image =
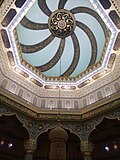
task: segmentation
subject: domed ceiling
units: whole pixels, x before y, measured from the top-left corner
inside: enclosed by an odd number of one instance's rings
[[[16,60],[16,66],[27,74],[31,75],[31,79],[34,79],[38,81],[42,84],[52,84],[61,82],[64,84],[79,84],[84,81],[102,71],[105,70],[108,60],[110,56],[112,45],[114,42],[116,31],[114,26],[111,22],[109,18],[105,15],[104,11],[98,1],[92,0],[86,0],[82,1],[78,0],[57,0],[53,1],[49,0],[35,0],[33,1],[27,1],[19,13],[10,25],[8,29],[9,35],[11,37],[15,37],[11,39],[14,52],[14,56]],[[11,34],[11,30],[14,30],[14,35]]]

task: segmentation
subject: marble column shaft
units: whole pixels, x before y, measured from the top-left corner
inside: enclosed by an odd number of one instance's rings
[[[68,138],[68,134],[67,133],[64,129],[59,126],[58,126],[52,130],[51,131],[49,135],[50,143],[51,141],[50,148],[50,160],[66,160],[66,142]]]

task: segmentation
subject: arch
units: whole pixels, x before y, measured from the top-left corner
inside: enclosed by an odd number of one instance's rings
[[[112,156],[113,160],[115,155],[116,157],[116,153],[117,151],[115,147],[114,149],[115,140],[119,145],[120,139],[120,121],[116,118],[109,119],[105,117],[103,117],[99,124],[97,124],[90,134],[89,137],[89,141],[93,143],[94,143],[94,147],[92,155],[93,155],[93,159],[97,159],[97,158],[101,157],[101,159],[106,159],[104,158],[108,159],[107,158],[109,159]],[[106,151],[105,148],[107,146],[111,147],[109,148],[109,152]],[[120,152],[118,156],[119,158],[120,154]],[[109,158],[108,157],[109,155]]]
[[[76,127],[80,127],[78,126],[70,125],[69,127],[66,123],[65,125],[60,124],[62,128],[76,135],[79,139],[81,142],[81,137],[80,136],[75,130]]]
[[[114,86],[116,92],[120,92],[120,85],[117,81],[116,83],[115,81]]]
[[[49,142],[50,144],[49,139],[49,132],[47,131],[45,132],[43,132],[40,134],[39,135],[37,138],[37,147],[34,153],[33,159],[44,159],[49,160],[49,150],[50,146]]]
[[[7,79],[3,79],[2,84],[1,82],[1,87],[4,88],[6,88],[8,83],[8,80]]]
[[[9,90],[10,92],[15,93],[17,88],[17,85],[13,83],[12,83]]]
[[[89,100],[90,98],[90,104],[95,102],[94,96],[92,95],[91,94]]]
[[[75,130],[76,126],[72,125],[64,124],[62,124],[58,122],[56,123],[50,123],[48,126],[47,122],[44,126],[44,129],[42,130],[41,131],[38,135],[37,138],[42,134],[49,131],[50,130],[54,129],[57,125],[59,125],[64,129],[76,135],[80,140],[81,142],[81,137],[80,136]],[[48,121],[48,123],[49,123],[49,122]]]
[[[45,101],[44,98],[41,102],[41,108],[45,108]]]
[[[96,127],[100,124],[101,124],[104,119],[112,120],[116,119],[116,120],[120,121],[120,117],[119,119],[120,115],[116,115],[116,111],[115,114],[113,112],[110,116],[109,114],[107,115],[102,116],[94,120],[92,121],[94,121],[94,125],[89,132],[88,140],[89,138],[89,137],[92,131],[94,131]],[[92,122],[91,121],[91,123],[92,123]]]
[[[23,130],[24,130],[24,134],[27,134],[25,135],[27,136],[22,138],[28,139],[29,137],[29,133],[27,129],[24,125],[22,121],[19,119],[17,115],[13,113],[13,114],[8,115],[4,114],[3,113],[0,117],[0,121],[1,120],[1,118],[3,123],[1,123],[0,128],[2,125],[2,129],[5,128],[5,130],[10,128],[9,127],[12,123],[13,126],[12,127],[14,126],[14,130],[15,129],[14,131],[12,129],[13,134],[14,132],[17,128],[18,129],[19,129],[19,132]],[[8,127],[7,129],[5,126],[4,120],[6,123],[6,121],[9,123],[5,124],[9,126]],[[19,128],[16,127],[15,126],[22,126],[20,128],[18,127]],[[19,136],[24,136],[20,134]],[[22,127],[24,128],[21,128]]]
[[[25,97],[25,100],[30,102],[31,100],[31,94],[28,92]]]
[[[70,100],[66,100],[65,108],[71,108]]]
[[[34,97],[33,100],[33,105],[35,105],[36,107],[37,103],[37,97]]]
[[[66,145],[66,150],[67,148],[66,155],[66,159],[73,159],[71,160],[79,159],[83,159],[84,156],[83,155],[80,149],[80,145],[81,141],[77,135],[72,132],[67,131],[68,133],[68,139]]]
[[[50,108],[54,108],[54,100],[50,100],[48,105]]]
[[[99,91],[97,92],[98,100],[104,99],[103,98],[103,96],[101,91]]]
[[[74,108],[77,109],[79,108],[78,100],[75,100],[74,103]]]
[[[2,115],[0,118],[0,136],[2,139],[4,143],[4,147],[1,147],[0,152],[0,156],[2,156],[3,151],[5,155],[6,154],[9,158],[10,155],[11,159],[13,158],[17,159],[18,157],[22,159],[24,158],[25,149],[24,148],[24,141],[28,139],[29,137],[29,133],[25,127],[24,127],[22,122],[20,121],[19,120],[15,114],[11,115]],[[10,150],[9,152],[8,146],[10,143],[14,146],[12,148],[12,145]]]
[[[73,155],[69,155],[71,151],[72,147],[73,148],[75,149],[73,150],[77,152],[77,156],[79,157],[76,158],[80,159],[81,158],[77,158],[83,156],[80,150],[80,144],[81,140],[80,137],[69,128],[64,126],[60,124],[51,124],[51,126],[49,125],[49,128],[48,128],[42,132],[39,135],[37,139],[38,145],[36,146],[38,146],[35,152],[34,157],[35,158],[38,154],[38,158],[40,159],[44,159],[44,157],[42,158],[39,157],[42,156],[45,152],[46,150],[46,154],[49,155],[49,149],[50,145],[49,136],[50,131],[56,127],[58,125],[59,125],[64,129],[67,131],[68,135],[68,140],[66,146],[68,159],[72,158],[71,156]],[[46,155],[46,159],[48,158]],[[48,127],[48,125],[46,125],[47,127]],[[40,149],[41,147],[41,151]],[[43,149],[44,148],[46,149]],[[74,152],[73,153],[74,155]]]
[[[18,96],[22,98],[23,94],[23,89],[19,89]]]
[[[8,109],[6,110],[2,110],[4,111],[0,113],[0,118],[3,116],[9,117],[13,116],[17,117],[16,118],[23,126],[27,131],[29,134],[29,132],[28,128],[27,128],[22,120],[23,120],[23,116],[21,121],[21,116],[14,112],[8,110]]]
[[[107,86],[105,89],[105,92],[106,96],[112,95],[110,94],[112,93],[110,87]]]
[[[87,101],[85,97],[83,100],[83,106],[86,107],[87,105]]]

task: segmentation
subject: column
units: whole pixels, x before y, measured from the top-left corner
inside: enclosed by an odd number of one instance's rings
[[[87,141],[81,141],[81,150],[84,156],[84,160],[92,160],[92,158],[91,154],[93,150],[93,144],[91,142]]]
[[[50,160],[66,160],[66,142],[68,138],[68,134],[67,133],[62,127],[58,126],[57,127],[50,131],[49,135],[50,143],[51,141],[50,148]]]
[[[24,142],[25,152],[26,152],[25,155],[24,160],[32,160],[33,156],[35,150],[37,145],[37,141],[33,139],[29,139]]]

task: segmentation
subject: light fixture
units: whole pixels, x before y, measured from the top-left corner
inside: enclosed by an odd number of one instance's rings
[[[5,142],[3,141],[5,140],[1,140],[0,143],[2,145],[4,145]]]
[[[114,144],[113,147],[115,150],[118,148],[117,144]]]
[[[113,147],[116,151],[118,148],[118,147],[115,141],[113,143]]]
[[[108,153],[110,149],[107,144],[105,147],[105,149]]]
[[[10,148],[14,145],[12,143],[8,143],[8,147]]]
[[[30,77],[29,76],[29,74],[28,74],[20,69],[21,68],[16,67],[14,68],[15,72],[16,72],[21,75],[25,77],[26,78]]]
[[[75,90],[76,88],[76,86],[61,86],[61,89],[66,90]]]

